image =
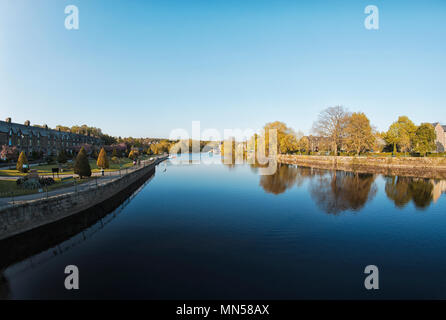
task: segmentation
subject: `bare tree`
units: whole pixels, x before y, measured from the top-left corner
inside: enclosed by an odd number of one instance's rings
[[[341,106],[337,106],[333,107],[330,107],[324,110],[319,114],[318,119],[313,125],[313,130],[315,134],[329,139],[331,143],[334,154],[337,155],[338,146],[340,146],[345,135],[345,129],[347,125],[349,116],[349,112]]]

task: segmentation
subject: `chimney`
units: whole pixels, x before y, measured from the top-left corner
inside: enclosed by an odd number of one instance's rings
[[[30,121],[28,120],[27,119],[24,123],[25,126],[30,126]]]
[[[7,119],[6,117],[6,122],[9,123],[11,123],[12,120],[9,116]]]
[[[45,123],[44,125],[44,128],[47,129],[48,129],[48,127]]]

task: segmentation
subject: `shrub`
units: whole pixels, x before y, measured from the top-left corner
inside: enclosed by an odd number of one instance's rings
[[[61,150],[58,155],[57,160],[58,163],[62,164],[66,163],[68,159],[67,160],[67,156],[64,150]]]
[[[444,153],[431,153],[426,156],[430,157],[446,157],[446,152],[442,152]]]
[[[23,173],[26,173],[28,170],[27,165],[28,167],[28,160],[24,152],[22,151],[18,159],[16,167],[17,170]],[[27,166],[24,166],[25,165]]]
[[[49,186],[55,184],[55,180],[53,178],[47,177],[49,178],[41,178],[39,179],[39,183],[43,186]]]
[[[80,178],[86,177],[90,177],[91,175],[91,169],[85,149],[82,147],[77,156],[76,159],[74,167],[74,173],[78,174]]]
[[[103,147],[100,151],[97,161],[97,166],[100,168],[104,169],[108,169],[109,167],[109,163],[108,158],[106,152],[104,148]]]
[[[47,156],[45,159],[45,160],[48,165],[55,164],[56,161],[54,157],[52,156]]]
[[[28,179],[25,177],[21,178],[20,178],[16,180],[16,182],[17,186],[20,186]]]
[[[41,188],[42,185],[40,184],[39,180],[34,178],[32,179],[26,178],[28,177],[24,177],[16,180],[16,183],[18,187],[29,190],[33,190]]]

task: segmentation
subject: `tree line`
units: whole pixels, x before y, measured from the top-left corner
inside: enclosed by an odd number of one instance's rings
[[[296,132],[284,123],[279,121],[268,123],[264,126],[263,136],[256,134],[247,141],[245,149],[251,151],[263,148],[268,152],[269,131],[274,129],[277,133],[277,153],[288,154],[322,152],[338,155],[342,154],[357,155],[373,152],[389,151],[394,154],[401,152],[413,154],[425,155],[436,150],[436,135],[434,127],[429,123],[423,123],[417,126],[406,116],[401,116],[384,132],[378,132],[371,124],[367,116],[362,112],[350,112],[342,106],[328,107],[320,113],[312,128],[312,135],[304,136],[302,132]]]

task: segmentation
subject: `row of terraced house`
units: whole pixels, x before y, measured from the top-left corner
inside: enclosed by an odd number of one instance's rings
[[[0,146],[5,145],[11,147],[16,147],[19,152],[23,151],[28,156],[35,152],[45,156],[57,155],[62,150],[68,153],[78,151],[82,145],[88,144],[94,146],[102,146],[101,138],[92,136],[73,133],[50,129],[45,125],[42,127],[31,126],[30,121],[26,121],[23,125],[11,122],[11,118],[7,118],[6,121],[0,121]]]

